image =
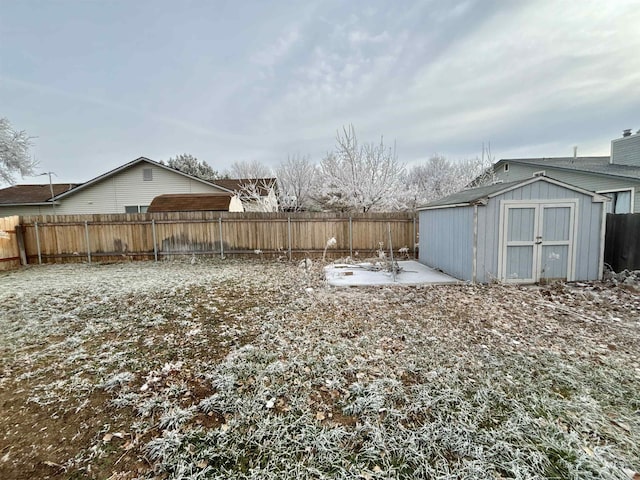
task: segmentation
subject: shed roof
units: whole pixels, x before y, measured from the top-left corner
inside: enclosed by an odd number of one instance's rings
[[[196,211],[228,211],[232,196],[231,194],[221,193],[200,193],[196,194],[165,194],[157,196],[153,199],[147,211],[150,212],[173,212]]]
[[[4,205],[42,204],[50,201],[51,197],[51,186],[48,184],[28,184],[26,185],[16,185],[9,187],[0,190],[0,204]],[[73,189],[80,184],[76,184],[65,183],[61,184],[52,184],[54,196],[56,196]]]
[[[507,163],[515,163],[531,165],[547,168],[555,168],[565,170],[584,172],[600,175],[614,176],[619,177],[640,180],[640,166],[634,166],[610,163],[610,156],[594,156],[592,157],[568,157],[534,158],[506,159],[501,160],[495,165]]]
[[[494,184],[461,191],[427,204],[418,208],[418,210],[424,210],[447,207],[460,206],[465,206],[477,204],[486,204],[489,198],[493,197],[510,190],[533,183],[541,181],[561,186],[593,197],[595,201],[608,201],[607,197],[542,175],[534,177],[510,182]]]

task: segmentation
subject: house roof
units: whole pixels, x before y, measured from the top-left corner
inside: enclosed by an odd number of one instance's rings
[[[427,204],[418,208],[418,210],[424,210],[458,206],[481,205],[486,204],[489,198],[493,197],[514,189],[533,183],[541,181],[553,184],[573,190],[592,197],[596,201],[607,201],[609,198],[589,191],[542,175],[521,180],[503,183],[498,183],[494,184],[461,191]]]
[[[134,166],[144,162],[152,165],[156,167],[164,169],[191,179],[198,182],[225,190],[229,190],[223,186],[206,181],[197,177],[192,176],[180,171],[157,162],[145,157],[140,157],[132,161],[92,179],[87,182],[80,185],[72,191],[66,192],[56,196],[56,199],[60,199],[89,187]]]
[[[0,205],[14,205],[41,204],[49,202],[51,198],[51,186],[48,184],[31,184],[29,185],[16,185],[6,188],[0,190]],[[52,184],[54,195],[56,196],[75,188],[80,184],[73,184],[66,183],[62,184]]]
[[[612,176],[640,180],[640,167],[634,166],[615,164],[610,163],[610,156],[596,156],[594,157],[562,157],[540,158],[502,159],[495,165],[501,165],[505,163],[515,163],[538,166],[544,168],[552,168],[566,170],[585,172],[600,175]]]
[[[147,212],[172,212],[195,211],[228,211],[232,196],[231,194],[223,193],[200,193],[198,194],[165,194],[157,196],[152,200]]]
[[[265,196],[269,194],[269,189],[278,184],[277,183],[276,178],[263,178],[251,179],[246,178],[242,179],[225,179],[215,180],[215,184],[233,192],[239,191],[248,186],[255,185],[261,196]]]

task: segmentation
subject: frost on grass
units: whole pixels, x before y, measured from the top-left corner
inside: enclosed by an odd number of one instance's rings
[[[119,372],[107,378],[102,382],[100,383],[99,387],[109,391],[113,390],[127,384],[132,381],[135,377],[134,373],[128,372]]]
[[[0,298],[7,310],[0,323],[3,374],[0,393],[50,415],[79,414],[94,432],[89,446],[79,440],[75,455],[47,460],[87,474],[105,465],[104,478],[118,472],[145,478],[489,478],[629,479],[640,470],[640,321],[640,298],[635,291],[598,284],[528,288],[494,286],[460,286],[334,290],[322,284],[319,266],[260,263],[188,261],[99,266],[55,266],[29,269],[7,276]],[[129,440],[104,445],[104,425],[116,426]],[[19,408],[0,418],[0,430],[15,432]],[[95,395],[106,397],[102,405],[90,404]],[[29,459],[13,466],[27,472]],[[149,462],[131,467],[137,457]]]

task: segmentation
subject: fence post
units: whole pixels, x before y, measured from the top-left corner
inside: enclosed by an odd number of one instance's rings
[[[154,252],[154,259],[156,263],[158,260],[158,256],[157,241],[156,232],[155,219],[152,219],[152,223],[151,221],[152,227],[153,246]]]
[[[416,246],[415,248],[416,242],[416,218],[414,213],[413,220],[413,228],[412,247],[413,254],[414,260],[416,257]]]
[[[222,217],[220,216],[218,220],[219,225],[220,245],[220,253],[221,259],[224,259],[224,255],[223,238],[222,221]]]
[[[395,283],[396,281],[396,273],[394,261],[393,249],[392,242],[391,227],[389,222],[387,223],[388,229],[388,237],[390,254],[391,266],[393,282]]]
[[[24,227],[20,224],[15,225],[16,236],[16,240],[22,265],[28,265],[28,259],[26,253],[25,245],[24,240]]]
[[[353,217],[349,216],[349,242],[350,258],[353,259],[353,235],[352,222],[352,218]]]
[[[33,224],[35,225],[36,243],[37,247],[38,263],[42,264],[41,246],[40,243],[39,230],[38,223],[37,221]]]
[[[292,241],[291,222],[291,218],[292,217],[288,216],[288,247],[289,261],[293,260],[292,259]]]
[[[85,237],[87,252],[88,259],[88,263],[91,264],[92,261],[91,256],[91,251],[89,238],[88,221],[84,221],[85,227]]]

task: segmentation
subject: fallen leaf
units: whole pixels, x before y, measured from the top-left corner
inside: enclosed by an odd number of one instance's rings
[[[326,417],[324,413],[325,412],[319,411],[316,414],[315,418],[320,421],[325,420]]]
[[[103,440],[105,442],[110,442],[114,435],[110,433],[108,433],[104,435]]]
[[[195,465],[199,468],[204,468],[208,466],[208,461],[205,459],[204,459],[200,461]]]

